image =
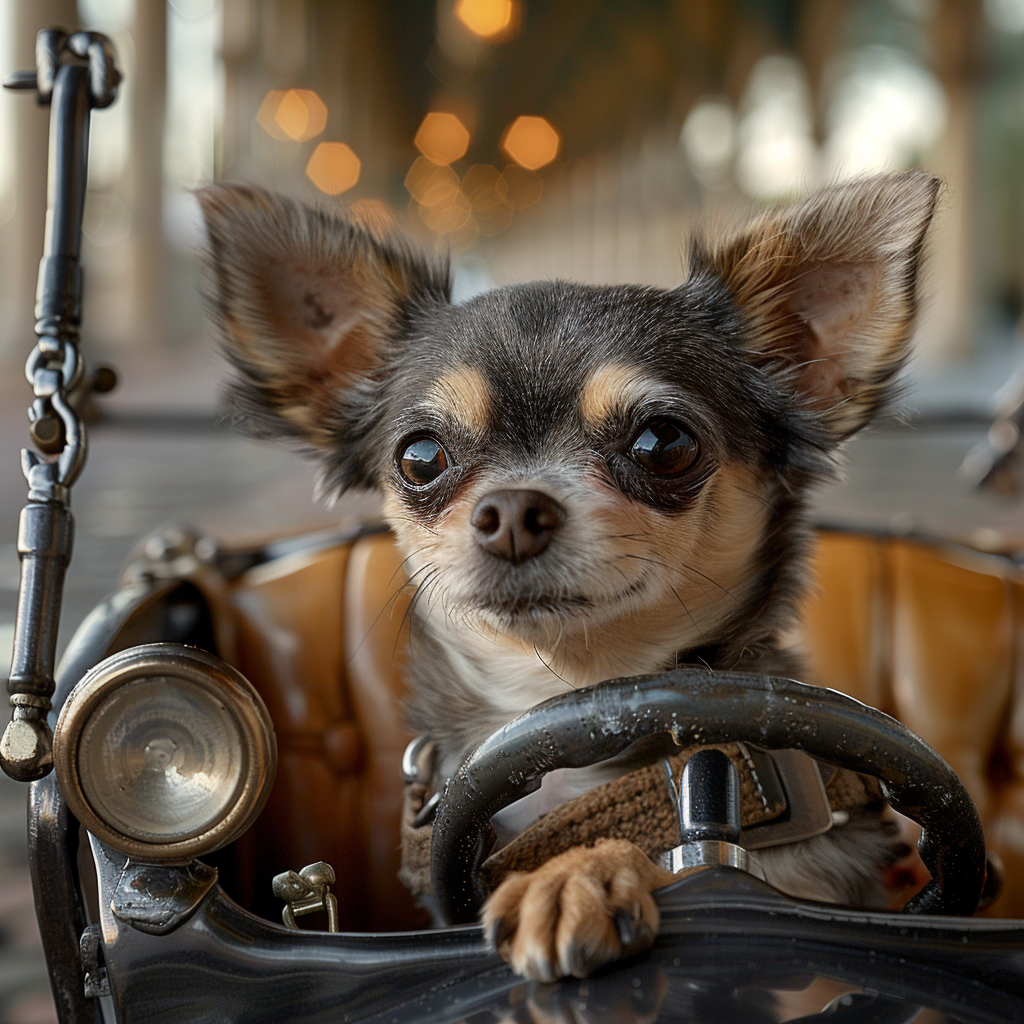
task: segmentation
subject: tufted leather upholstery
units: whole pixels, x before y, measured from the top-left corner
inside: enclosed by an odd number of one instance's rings
[[[326,859],[336,870],[340,925],[343,930],[399,930],[423,923],[410,895],[397,880],[402,797],[401,756],[410,737],[402,721],[404,645],[401,629],[407,601],[399,558],[389,535],[374,535],[346,545],[279,558],[244,573],[232,583],[231,600],[238,631],[238,666],[261,694],[275,723],[279,752],[276,780],[265,810],[236,853],[236,893],[251,909],[274,919],[282,905],[271,897],[270,881],[276,873]]]
[[[269,896],[272,875],[324,858],[336,867],[342,929],[389,929],[415,926],[418,914],[397,878],[402,783],[399,760],[408,737],[401,718],[404,613],[408,602],[398,556],[388,535],[375,535],[346,546],[284,557],[246,572],[232,583],[232,602],[239,639],[239,666],[261,693],[276,724],[280,757],[277,777],[268,807],[238,849],[239,889],[253,909],[272,917],[280,911]],[[1024,918],[1024,581],[1024,576],[1006,559],[906,540],[826,532],[820,534],[814,561],[818,584],[804,605],[799,638],[808,656],[808,680],[840,689],[899,718],[930,743],[957,769],[981,810],[990,846],[1004,858],[1008,889],[990,912]]]

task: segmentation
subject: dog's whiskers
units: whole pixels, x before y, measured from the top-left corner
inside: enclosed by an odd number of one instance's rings
[[[764,496],[759,494],[756,492],[740,486],[735,487],[739,492],[748,496],[759,502],[761,504],[769,511],[774,511],[773,505]]]
[[[704,634],[693,615],[679,594],[674,587],[670,587],[671,590],[696,630],[699,636],[703,639]]]
[[[544,659],[536,645],[533,645],[533,650],[536,656],[543,666],[553,675],[574,690],[578,688],[562,676]]]
[[[422,598],[426,587],[439,575],[441,571],[439,567],[429,564],[430,570],[418,584],[406,609],[399,627],[399,634],[411,617]]]
[[[408,523],[416,528],[431,534],[436,537],[439,536],[438,531],[429,527],[421,521],[411,516],[405,515],[391,514],[390,519]]]
[[[350,664],[357,654],[366,640],[373,631],[385,611],[389,611],[389,622],[393,613],[396,602],[400,594],[412,584],[411,577],[394,589],[352,652],[346,664]],[[398,634],[400,636],[405,617],[399,627]],[[395,650],[397,650],[397,639]]]
[[[397,567],[389,580],[389,585],[393,582],[395,578],[404,568],[407,563],[413,558],[427,550],[426,547],[420,547],[409,554]]]
[[[721,591],[736,603],[740,603],[739,599],[727,588],[711,577],[685,562],[679,561],[673,567],[661,560],[630,553],[621,553],[616,556],[617,560],[626,558],[648,563],[669,571],[674,568],[681,569],[686,573],[693,574],[705,580]]]

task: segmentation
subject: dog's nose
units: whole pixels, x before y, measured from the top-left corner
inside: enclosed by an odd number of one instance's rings
[[[565,522],[565,510],[550,496],[539,491],[522,489],[492,491],[481,498],[471,517],[476,542],[488,552],[516,564],[538,555],[547,548],[553,535]]]

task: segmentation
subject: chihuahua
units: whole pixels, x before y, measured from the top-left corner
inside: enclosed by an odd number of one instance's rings
[[[738,231],[692,243],[687,278],[675,290],[548,281],[500,288],[453,306],[449,263],[390,233],[366,229],[340,211],[316,210],[255,188],[216,185],[198,193],[206,219],[213,317],[234,370],[232,409],[255,435],[289,438],[317,456],[325,493],[377,488],[415,590],[411,609],[408,721],[438,744],[441,777],[449,775],[476,744],[513,717],[567,688],[689,664],[803,677],[802,666],[782,642],[807,581],[809,489],[835,473],[841,443],[868,423],[893,390],[913,328],[923,245],[940,182],[921,171],[836,184],[793,206],[769,210]],[[674,879],[628,841],[608,840],[556,856],[532,873],[511,875],[491,894],[482,915],[493,945],[521,974],[541,979],[586,972],[653,942],[659,916],[651,892]],[[793,895],[839,902],[867,901],[863,879],[892,859],[894,839],[879,815],[762,856],[768,880]],[[537,803],[512,829],[546,809]],[[566,796],[548,786],[548,803]]]

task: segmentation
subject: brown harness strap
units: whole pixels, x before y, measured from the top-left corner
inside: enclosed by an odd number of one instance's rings
[[[629,839],[652,859],[679,844],[679,814],[669,790],[663,760],[598,786],[546,813],[483,863],[483,881],[491,891],[511,872],[529,872],[568,849],[591,845],[601,838]],[[430,894],[430,849],[433,825],[414,826],[414,822],[430,795],[429,787],[413,782],[406,786],[402,830],[402,866],[398,877],[415,895]],[[786,803],[767,796],[746,748],[736,743],[718,747],[734,761],[739,771],[741,786],[741,824],[746,829],[778,818],[786,809]],[[876,780],[839,768],[825,787],[832,811],[859,809],[882,800]],[[673,778],[678,778],[687,760],[699,747],[692,747],[669,759]]]

